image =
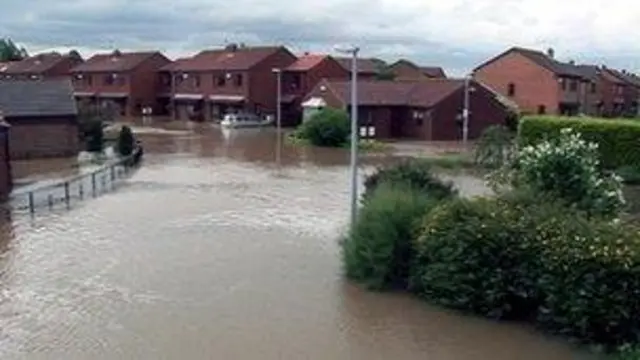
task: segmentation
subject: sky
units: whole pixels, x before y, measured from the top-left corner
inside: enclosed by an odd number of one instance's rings
[[[421,65],[440,65],[451,75],[462,76],[477,65],[512,46],[521,46],[544,50],[554,48],[557,58],[584,63],[602,64],[632,71],[640,71],[640,37],[636,32],[640,11],[640,3],[629,0],[320,0],[29,0],[3,0],[0,15],[0,37],[9,37],[32,53],[40,51],[78,49],[84,57],[105,50],[160,50],[172,58],[190,55],[202,49],[219,47],[229,42],[243,42],[248,45],[279,44],[288,46],[295,52],[332,52],[336,45],[358,45],[363,56],[379,57],[387,61],[407,58]]]

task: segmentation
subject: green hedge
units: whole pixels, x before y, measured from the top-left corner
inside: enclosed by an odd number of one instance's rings
[[[602,164],[607,168],[614,169],[624,166],[640,166],[640,121],[624,119],[605,119],[582,117],[528,116],[521,120],[518,133],[518,141],[520,145],[530,145],[552,136],[556,136],[562,128],[570,127],[582,133],[584,140],[598,143]]]
[[[516,196],[511,198],[459,200],[442,205],[427,214],[421,236],[416,243],[416,259],[411,278],[411,288],[424,298],[438,304],[495,318],[528,320],[548,330],[587,342],[615,347],[627,343],[637,343],[640,338],[640,240],[636,229],[588,217],[547,200],[542,202],[530,197],[524,200]]]

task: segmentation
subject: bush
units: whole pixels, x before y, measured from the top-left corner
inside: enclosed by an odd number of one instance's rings
[[[330,108],[324,108],[316,113],[308,120],[299,126],[295,136],[303,139],[309,141],[312,145],[324,147],[341,147],[346,143],[350,133],[350,123],[348,114],[344,111]]]
[[[93,152],[102,152],[104,144],[104,132],[102,122],[94,120],[92,120],[85,123],[83,129],[83,138],[85,139],[86,147],[86,151]]]
[[[603,166],[610,169],[614,169],[624,166],[640,166],[640,122],[626,119],[604,119],[590,118],[529,116],[522,119],[519,126],[518,141],[523,146],[535,144],[541,141],[557,136],[562,128],[572,128],[582,134],[587,141],[597,143],[600,156]]]
[[[448,198],[457,195],[457,191],[454,188],[452,182],[445,182],[433,175],[430,164],[427,160],[413,159],[409,159],[390,166],[380,168],[374,173],[365,179],[365,190],[364,197],[365,199],[372,194],[379,185],[383,183],[390,183],[396,185],[403,185],[411,187],[421,191],[438,200]]]
[[[499,167],[508,162],[512,155],[514,147],[514,135],[507,127],[499,125],[493,125],[484,130],[476,145],[474,153],[474,159],[477,164],[488,167]]]
[[[413,256],[413,243],[420,220],[428,210],[434,206],[437,201],[411,187],[384,184],[376,189],[359,213],[355,227],[343,243],[343,259],[346,273],[348,277],[367,286],[372,289],[381,290],[387,288],[406,287],[409,271],[409,265]]]
[[[562,129],[558,136],[533,145],[527,146],[519,150],[508,166],[502,182],[508,182],[515,188],[525,188],[535,193],[544,194],[563,200],[579,209],[583,210],[595,215],[617,216],[624,205],[621,179],[614,174],[605,174],[601,169],[597,144],[584,141],[580,134],[576,134],[570,129]]]
[[[426,216],[420,237],[416,243],[416,259],[411,278],[411,288],[420,295],[437,304],[501,319],[528,319],[547,329],[585,341],[615,346],[640,340],[640,319],[636,318],[640,310],[640,241],[637,230],[567,210],[562,204],[536,201],[535,194],[527,197],[512,196],[507,198],[465,200],[461,199],[437,207]]]
[[[132,132],[131,128],[125,125],[121,129],[117,141],[117,145],[118,153],[122,156],[127,156],[131,155],[135,146],[135,139]]]

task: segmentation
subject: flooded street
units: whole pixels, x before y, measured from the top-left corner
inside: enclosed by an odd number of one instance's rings
[[[277,152],[274,132],[249,130],[229,135],[201,124],[190,129],[138,135],[146,148],[143,166],[116,191],[84,202],[69,210],[40,210],[34,218],[14,213],[3,225],[0,252],[0,359],[334,359],[532,360],[580,359],[575,350],[562,342],[546,338],[530,329],[514,324],[498,324],[436,309],[407,295],[368,293],[342,279],[338,240],[348,220],[348,153],[343,150],[319,150],[284,148]],[[466,179],[469,194],[481,193],[483,189],[472,179]]]

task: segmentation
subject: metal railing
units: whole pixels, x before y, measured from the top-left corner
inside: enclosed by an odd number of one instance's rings
[[[136,148],[131,155],[108,163],[89,173],[60,179],[55,182],[32,187],[28,185],[22,188],[17,189],[10,195],[9,204],[13,210],[27,211],[33,214],[39,209],[51,209],[63,203],[68,210],[75,203],[87,199],[94,198],[106,193],[113,191],[127,178],[132,174],[139,165],[142,155],[142,148]]]

